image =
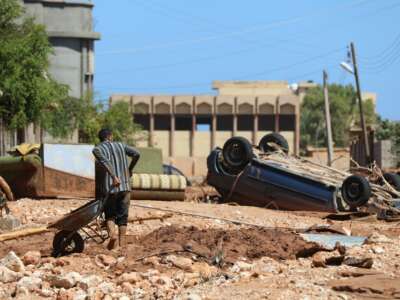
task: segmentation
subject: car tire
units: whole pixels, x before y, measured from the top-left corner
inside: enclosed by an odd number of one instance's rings
[[[260,140],[259,145],[259,149],[264,152],[267,153],[276,151],[276,149],[268,144],[272,142],[276,144],[283,149],[281,150],[287,154],[289,151],[289,146],[287,141],[281,134],[277,133],[271,133],[266,135]]]
[[[357,175],[351,175],[345,179],[342,185],[341,192],[344,201],[352,208],[356,208],[363,205],[367,203],[367,202],[371,196],[371,188],[369,182],[364,177]]]
[[[400,191],[400,176],[394,173],[386,173],[382,175],[388,183],[395,189],[398,191]]]
[[[232,137],[226,141],[223,147],[222,151],[222,155],[225,166],[229,169],[234,173],[238,173],[243,170],[245,166],[249,163],[254,156],[252,146],[246,138],[242,137]]]

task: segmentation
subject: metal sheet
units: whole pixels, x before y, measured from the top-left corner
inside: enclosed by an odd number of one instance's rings
[[[301,235],[305,240],[310,242],[314,242],[328,249],[334,249],[336,243],[338,242],[345,247],[360,246],[365,242],[366,238],[367,237],[349,236],[334,234],[310,234],[306,233],[308,234],[301,234]]]
[[[56,144],[43,144],[42,149],[42,154],[44,167],[50,168],[54,170],[60,171],[74,175],[88,178],[93,179],[95,178],[94,161],[94,157],[92,153],[93,145],[78,145]]]

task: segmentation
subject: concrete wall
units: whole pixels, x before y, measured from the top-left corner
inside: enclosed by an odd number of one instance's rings
[[[385,169],[387,169],[396,168],[399,161],[395,154],[394,154],[392,150],[392,146],[393,144],[391,140],[382,140],[384,141],[379,141],[375,143],[374,144],[374,153],[375,157],[374,158],[380,168]]]
[[[333,156],[333,160],[332,167],[344,171],[348,171],[350,167],[350,152],[348,148],[334,148]],[[327,148],[308,148],[307,151],[306,158],[316,163],[323,165],[327,165],[328,157]]]
[[[101,37],[98,33],[93,32],[93,22],[92,13],[93,5],[88,1],[82,1],[70,2],[55,0],[24,0],[23,2],[27,15],[34,18],[36,22],[45,25],[47,33],[54,48],[54,54],[50,58],[50,73],[54,79],[70,87],[70,95],[77,98],[81,98],[88,92],[92,92],[93,88],[94,64],[94,41]]]

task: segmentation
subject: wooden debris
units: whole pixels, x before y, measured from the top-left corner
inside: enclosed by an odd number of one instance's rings
[[[46,226],[41,226],[43,227],[25,228],[20,230],[14,231],[8,233],[0,234],[0,242],[3,241],[24,237],[32,235],[44,233],[50,231]]]
[[[172,217],[174,215],[171,213],[166,213],[168,214],[160,215],[156,216],[156,215],[144,217],[129,218],[128,221],[132,223],[137,222],[140,224],[141,224],[145,221],[154,220],[159,220],[162,222],[164,222],[164,220]]]

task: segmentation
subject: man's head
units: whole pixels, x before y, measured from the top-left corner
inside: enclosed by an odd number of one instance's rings
[[[108,141],[112,141],[112,131],[109,129],[104,128],[100,130],[98,134],[98,137],[101,142],[108,140]]]

